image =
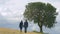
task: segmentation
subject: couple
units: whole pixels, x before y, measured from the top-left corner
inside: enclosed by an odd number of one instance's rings
[[[24,26],[25,32],[26,34],[28,25],[27,19],[24,23],[24,24],[23,26],[23,22],[22,19],[19,25],[19,27],[22,33],[22,29]]]

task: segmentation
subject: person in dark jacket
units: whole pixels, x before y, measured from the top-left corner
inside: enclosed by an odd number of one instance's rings
[[[27,19],[24,23],[25,34],[27,32],[28,24]]]
[[[22,32],[23,23],[22,19],[19,25],[20,31]]]

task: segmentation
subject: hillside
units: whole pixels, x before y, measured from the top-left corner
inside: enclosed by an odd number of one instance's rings
[[[25,34],[24,32],[20,32],[19,30],[10,29],[6,28],[0,28],[0,34]],[[30,32],[25,33],[27,34],[42,34],[40,33]]]

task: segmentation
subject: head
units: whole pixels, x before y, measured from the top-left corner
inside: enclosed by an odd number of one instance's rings
[[[22,20],[21,21],[22,23]]]
[[[26,20],[25,20],[26,22],[28,21]]]

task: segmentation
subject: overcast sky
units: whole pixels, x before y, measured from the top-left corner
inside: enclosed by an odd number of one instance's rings
[[[43,27],[44,31],[52,33],[52,34],[55,33],[55,34],[60,34],[60,12],[59,11],[60,11],[60,0],[0,0],[0,27],[15,28],[18,29],[18,25],[20,20],[23,20],[23,15],[22,15],[24,12],[25,11],[25,7],[28,3],[30,3],[30,2],[44,2],[44,3],[49,3],[52,4],[55,7],[57,8],[57,11],[59,13],[57,17],[57,19],[56,19],[58,23],[55,25],[55,27],[50,30],[50,29],[47,30],[47,29],[44,28]],[[32,24],[30,22],[28,30],[29,30],[29,28],[32,30],[35,29],[38,31],[39,28],[38,28],[38,26],[36,25],[35,24],[33,25],[33,23]],[[38,29],[36,29],[36,26]],[[9,25],[7,26],[7,25]],[[31,27],[31,26],[33,26]],[[32,28],[32,27],[34,27]],[[12,26],[12,27],[11,26]],[[31,28],[30,27],[31,27]]]

